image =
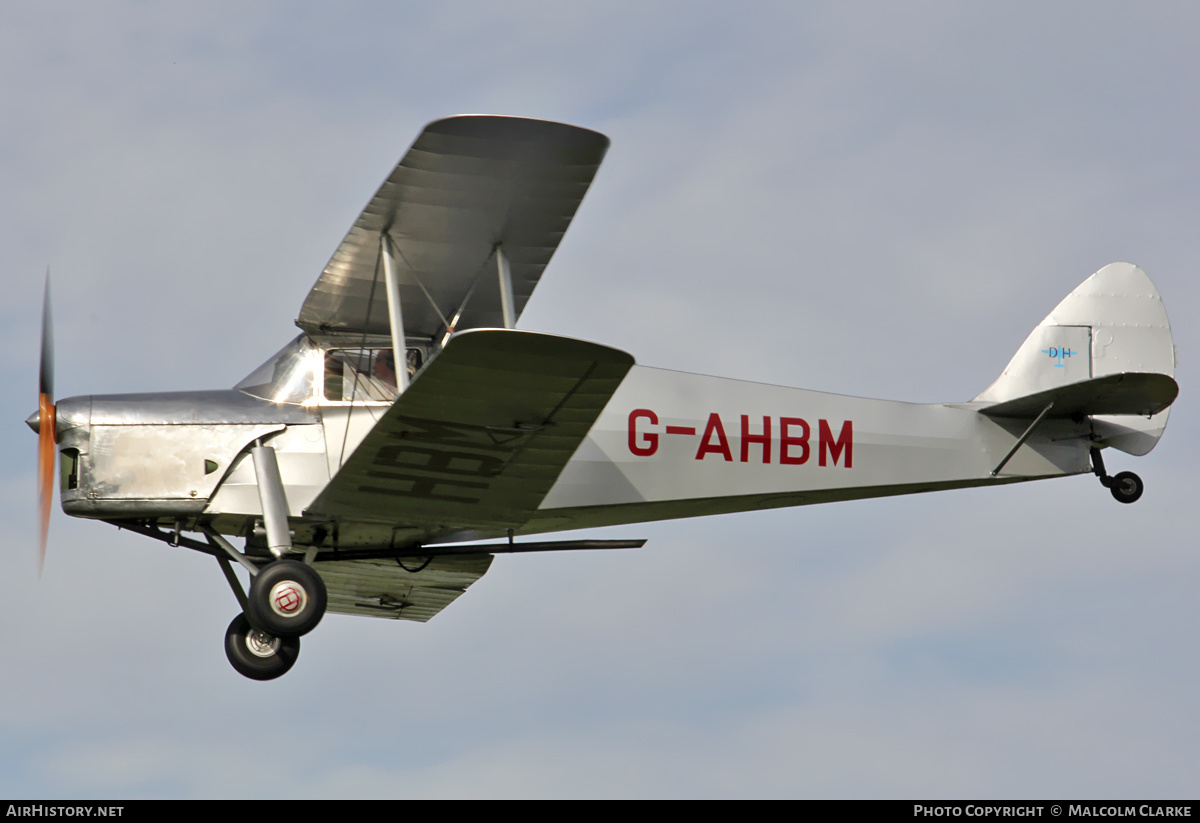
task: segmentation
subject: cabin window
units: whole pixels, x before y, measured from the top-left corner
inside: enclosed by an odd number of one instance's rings
[[[265,363],[237,384],[235,388],[249,395],[274,402],[301,405],[312,405],[316,400],[315,391],[316,373],[320,359],[320,352],[306,336],[300,335]]]
[[[342,402],[393,402],[397,395],[396,366],[392,348],[348,348],[332,349],[326,352],[324,362],[324,396],[327,401]],[[411,347],[407,350],[405,367],[410,376],[421,366],[421,351]]]

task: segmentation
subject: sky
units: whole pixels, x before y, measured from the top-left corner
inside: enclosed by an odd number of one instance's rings
[[[1185,2],[839,3],[86,3],[9,1],[0,6],[1,375],[0,510],[11,527],[0,576],[0,796],[48,798],[629,797],[1196,798],[1200,757],[1198,628],[1196,335],[1200,332],[1200,167],[1194,82],[1200,75],[1200,8]],[[286,678],[255,684],[231,670],[221,642],[237,605],[212,559],[54,511],[45,574],[36,569],[35,438],[22,422],[35,407],[42,276],[52,270],[58,396],[230,387],[291,338],[300,303],[354,218],[427,121],[466,112],[533,116],[583,125],[612,138],[606,161],[518,325],[614,345],[649,365],[849,394],[920,402],[967,401],[993,381],[1029,331],[1078,283],[1110,261],[1139,263],[1162,292],[1178,347],[1180,395],[1160,447],[1142,459],[1109,452],[1108,471],[1137,470],[1147,487],[1139,503],[1121,507],[1092,477],[621,527],[578,536],[649,538],[642,550],[498,557],[488,575],[428,625],[327,615]]]

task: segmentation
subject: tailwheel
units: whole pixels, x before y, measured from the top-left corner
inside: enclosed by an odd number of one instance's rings
[[[233,668],[247,678],[262,681],[278,678],[290,670],[298,657],[300,646],[299,638],[276,637],[253,628],[244,614],[238,614],[228,627],[225,638],[225,651]]]
[[[325,613],[327,602],[326,588],[320,575],[308,565],[292,560],[277,560],[264,567],[253,577],[247,597],[247,615],[254,624],[271,635],[283,638],[299,637],[314,629]]]
[[[1090,453],[1094,473],[1099,479],[1102,485],[1110,490],[1113,497],[1119,502],[1129,504],[1136,502],[1142,495],[1144,490],[1144,484],[1140,477],[1132,472],[1124,471],[1110,477],[1106,471],[1100,449],[1092,448]]]
[[[1133,503],[1141,497],[1144,490],[1144,484],[1140,477],[1132,472],[1125,471],[1119,473],[1111,478],[1109,488],[1112,495],[1116,500],[1122,503]]]

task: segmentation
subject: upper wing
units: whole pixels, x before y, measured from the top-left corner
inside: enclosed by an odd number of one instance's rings
[[[456,329],[503,326],[497,277],[479,276],[495,270],[494,249],[501,244],[510,264],[516,315],[520,314],[578,208],[610,143],[606,136],[590,130],[553,122],[498,116],[461,116],[430,122],[361,213],[304,302],[297,323],[305,331],[335,330],[389,334],[389,323],[381,273],[377,272],[382,231],[387,231],[396,249],[406,336],[434,337],[471,296]]]
[[[515,330],[476,330],[454,335],[366,436],[305,513],[336,518],[378,521],[411,528],[430,537],[470,532],[501,534],[527,523],[635,361],[627,353],[593,343]]]

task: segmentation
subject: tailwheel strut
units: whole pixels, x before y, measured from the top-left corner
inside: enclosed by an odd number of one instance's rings
[[[1138,475],[1132,472],[1124,471],[1114,476],[1109,476],[1106,471],[1100,449],[1092,448],[1090,452],[1093,470],[1103,486],[1109,489],[1113,497],[1119,502],[1127,504],[1135,502],[1142,496],[1144,489],[1144,483]]]

